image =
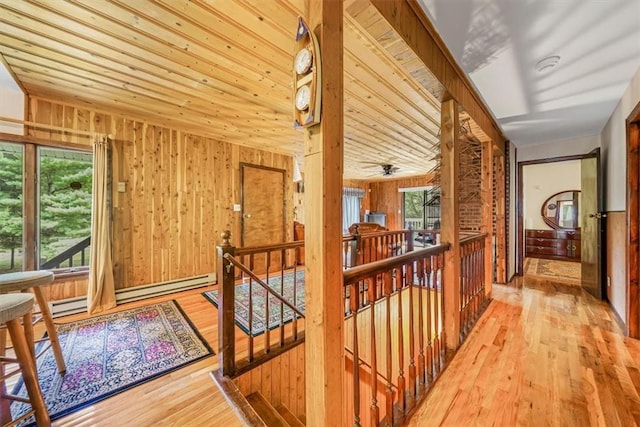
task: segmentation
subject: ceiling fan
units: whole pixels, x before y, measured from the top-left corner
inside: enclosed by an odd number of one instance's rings
[[[370,166],[369,168],[377,167],[381,168],[381,171],[374,173],[370,174],[370,176],[373,176],[380,175],[384,177],[389,177],[393,175],[398,171],[400,170],[400,168],[392,165],[392,164],[371,163],[376,166]]]
[[[390,164],[384,164],[379,166],[383,167],[382,168],[382,176],[391,176],[400,169]]]

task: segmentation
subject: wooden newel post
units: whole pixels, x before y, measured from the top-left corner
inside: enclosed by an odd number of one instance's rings
[[[406,246],[407,253],[408,252],[412,252],[414,249],[414,239],[415,233],[412,226],[410,225],[409,224],[408,240]]]
[[[235,276],[234,265],[228,260],[224,258],[226,254],[235,255],[235,247],[230,244],[231,233],[228,229],[221,233],[222,241],[221,245],[217,246],[218,261],[217,266],[218,302],[219,350],[219,367],[222,371],[222,375],[233,375],[235,372],[235,330],[234,315],[235,283],[234,276]]]
[[[355,224],[353,233],[351,233],[353,239],[350,241],[351,249],[351,255],[350,266],[354,266],[363,264],[362,256],[364,256],[363,252],[361,235],[359,233],[359,224]]]

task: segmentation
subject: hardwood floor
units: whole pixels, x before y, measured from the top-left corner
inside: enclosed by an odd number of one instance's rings
[[[177,426],[238,426],[242,425],[211,378],[209,373],[218,367],[218,356],[213,356],[121,393],[53,422],[54,426]],[[211,287],[199,289],[118,306],[114,311],[166,300],[175,299],[213,349],[218,348],[217,309],[200,294]],[[57,323],[88,317],[84,314],[55,319]]]
[[[640,341],[624,337],[608,306],[575,287],[543,280],[519,278],[509,286],[493,285],[494,299],[425,401],[416,411],[409,422],[411,426],[527,425],[580,426],[591,425],[624,426],[640,425]],[[218,366],[217,357],[213,356],[122,393],[55,421],[54,426],[102,426],[125,425],[148,426],[197,426],[206,425],[237,426],[242,425],[208,374]],[[120,306],[116,310],[175,298],[211,347],[217,348],[217,311],[201,294],[205,288]],[[83,314],[56,320],[62,323],[87,316]]]
[[[575,287],[542,280],[517,278],[515,283],[506,286],[494,285],[492,302],[442,376],[410,421],[409,426],[492,426],[547,426],[586,426],[590,425],[623,426],[640,425],[640,341],[624,337],[608,306]]]

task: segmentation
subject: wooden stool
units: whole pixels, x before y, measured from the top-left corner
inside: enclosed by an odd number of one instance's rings
[[[2,375],[0,379],[2,383],[1,391],[2,395],[1,416],[3,425],[13,425],[30,416],[35,414],[36,423],[38,427],[51,425],[49,416],[37,378],[37,374],[32,354],[20,321],[20,317],[31,317],[34,301],[34,295],[23,293],[14,293],[10,294],[0,295],[0,324],[6,324],[12,342],[16,357],[15,359],[2,356],[1,360],[3,364],[1,371]],[[6,393],[6,378],[21,371],[28,399]],[[31,410],[26,413],[16,420],[12,420],[7,399],[31,404]],[[15,363],[19,364],[19,369],[6,374],[4,372],[4,363]]]
[[[53,350],[59,373],[64,374],[66,370],[66,366],[58,339],[57,331],[50,312],[47,300],[46,300],[42,291],[41,286],[53,282],[53,273],[49,271],[24,271],[4,274],[0,274],[0,294],[4,294],[17,291],[26,292],[31,289],[34,294],[42,315],[33,322],[34,324],[40,320],[44,320],[48,336],[46,339],[50,341],[50,344]],[[25,328],[26,338],[31,344],[32,353],[35,359],[48,349],[48,346],[44,347],[39,354],[35,354],[34,348],[36,341],[34,338],[32,328]]]

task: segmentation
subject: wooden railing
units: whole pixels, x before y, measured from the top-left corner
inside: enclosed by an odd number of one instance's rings
[[[74,267],[74,259],[79,253],[80,257],[80,262],[78,266],[85,266],[87,260],[86,253],[90,246],[91,242],[91,237],[89,236],[57,255],[41,264],[39,268],[45,270],[58,268],[67,261],[67,267],[71,268]]]
[[[459,283],[444,284],[444,254],[449,248],[449,244],[413,248],[418,230],[398,230],[343,236],[344,268],[343,276],[345,316],[346,398],[343,425],[400,425],[411,410],[416,407],[442,371],[450,354],[446,354],[445,311],[460,316],[460,343],[464,340],[488,303],[485,293],[484,257],[486,235],[461,236]],[[296,287],[297,274],[304,274],[304,268],[297,264],[296,251],[303,247],[304,241],[250,248],[235,248],[230,243],[230,233],[225,233],[223,244],[219,247],[218,288],[220,292],[219,311],[220,366],[224,375],[237,377],[270,359],[284,354],[304,341],[304,309],[293,303],[302,291]],[[294,315],[288,323],[281,321],[260,335],[254,335],[251,325],[246,334],[238,334],[234,323],[235,291],[240,284],[259,290],[276,298],[274,303],[264,297],[267,312],[275,308],[282,320],[285,307]],[[271,286],[273,280],[283,283],[285,274],[294,274],[294,298],[284,297],[282,288]],[[460,304],[445,304],[444,286],[452,286],[458,289]],[[249,296],[248,309],[251,324],[253,307],[258,303]]]
[[[353,360],[363,360],[370,368],[371,374],[363,378],[360,369],[354,369],[351,376],[347,375],[349,400],[344,425],[378,425],[385,423],[392,425],[406,414],[426,392],[443,368],[445,359],[443,271],[444,265],[444,252],[449,249],[449,245],[440,245],[429,248],[416,250],[394,257],[355,267],[344,272],[345,300],[345,343],[348,352],[353,353]],[[379,375],[387,379],[384,390],[379,389]]]
[[[460,342],[464,341],[473,326],[488,304],[489,300],[486,296],[485,289],[485,250],[486,234],[480,234],[461,239],[460,244],[461,267],[460,276]]]
[[[234,248],[230,242],[230,232],[223,232],[223,243],[218,248],[218,305],[219,341],[220,347],[219,360],[223,375],[234,377],[247,371],[256,365],[279,355],[304,341],[304,310],[296,306],[295,301],[304,301],[304,271],[295,261],[295,250],[305,244],[303,241],[250,248]],[[246,294],[243,305],[236,306],[236,290],[243,286]],[[243,312],[238,314],[245,321],[240,327],[245,331],[236,335],[236,308]],[[258,330],[254,324],[259,309],[261,314],[261,325]],[[289,295],[285,297],[285,280],[291,283],[286,288]]]

